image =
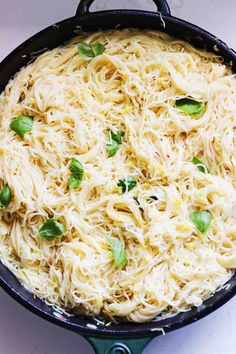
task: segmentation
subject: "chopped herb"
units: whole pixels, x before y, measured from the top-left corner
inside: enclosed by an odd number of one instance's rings
[[[125,250],[120,240],[117,239],[113,237],[108,237],[107,239],[109,244],[111,248],[112,253],[114,258],[115,263],[118,268],[123,268],[127,263],[127,259]]]
[[[205,233],[210,226],[211,222],[211,213],[208,211],[195,211],[190,214],[190,218],[191,220],[199,231],[203,234]]]
[[[159,199],[155,196],[150,196],[150,200],[151,199],[155,201],[157,201]]]
[[[69,179],[69,188],[72,189],[78,188],[81,183],[83,179],[84,174],[84,170],[83,166],[77,159],[73,158],[71,161],[70,167],[69,168],[71,172],[71,175]]]
[[[29,116],[18,116],[10,123],[10,127],[19,137],[23,139],[25,134],[26,133],[31,131],[33,127],[33,117]]]
[[[8,206],[10,203],[12,196],[11,190],[8,185],[9,184],[5,184],[2,188],[0,192],[0,208],[2,209],[8,207]]]
[[[140,205],[140,201],[139,203],[138,197],[133,197],[133,198],[139,206],[139,209],[143,214],[144,210]]]
[[[120,130],[115,133],[110,130],[108,133],[108,141],[106,145],[108,157],[111,157],[115,155],[119,148],[119,146],[122,142],[122,137],[124,136],[124,132]]]
[[[197,166],[198,170],[204,173],[210,173],[210,169],[209,171],[208,167],[206,167],[202,161],[196,157],[193,157],[192,162],[193,164]]]
[[[120,180],[122,179],[120,179],[117,184],[117,185],[120,189],[123,195],[126,192],[130,191],[132,189],[137,186],[137,181],[132,177],[129,176],[125,179]]]
[[[83,60],[88,61],[92,60],[95,57],[102,54],[105,50],[105,46],[103,44],[99,43],[88,43],[82,42],[77,44],[77,48],[80,56]]]
[[[197,101],[189,97],[190,98],[184,98],[176,100],[176,107],[182,111],[191,115],[201,115],[205,113],[206,107],[205,103]]]
[[[64,232],[64,225],[54,219],[47,219],[39,230],[39,235],[44,238],[47,239],[55,238],[63,236]]]
[[[136,202],[139,206],[140,204],[138,198],[139,197],[133,197],[133,198]]]

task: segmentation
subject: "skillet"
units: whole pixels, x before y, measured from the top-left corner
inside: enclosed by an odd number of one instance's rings
[[[133,27],[142,29],[146,28],[165,32],[173,36],[186,40],[198,48],[203,48],[221,55],[226,63],[230,63],[236,72],[236,53],[223,42],[213,35],[197,26],[175,17],[171,16],[170,10],[166,0],[153,0],[157,7],[157,12],[134,10],[110,10],[91,13],[89,10],[94,0],[81,0],[75,16],[52,25],[41,31],[19,46],[0,63],[0,92],[4,89],[10,79],[21,67],[26,65],[46,50],[57,47],[75,35],[79,27],[86,31],[94,31],[100,29]],[[165,319],[160,319],[154,322],[139,324],[125,323],[113,324],[106,326],[98,323],[96,319],[60,313],[32,294],[22,286],[13,274],[0,262],[0,286],[12,297],[26,308],[41,317],[60,326],[84,336],[92,345],[97,354],[141,354],[148,342],[156,336],[175,330],[200,319],[214,311],[232,298],[236,292],[236,274],[229,280],[225,287],[218,291],[202,304],[201,306]]]

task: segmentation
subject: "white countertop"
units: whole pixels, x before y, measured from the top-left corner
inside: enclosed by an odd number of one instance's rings
[[[0,290],[0,354],[92,354],[93,350],[82,337],[51,324],[37,317],[26,310]],[[164,336],[156,338],[145,350],[143,354],[236,354],[236,297],[216,312],[193,324]],[[0,61],[19,44],[27,38],[52,23],[73,15],[79,0],[0,0]],[[236,33],[235,29],[236,15],[236,0],[169,0],[173,15],[186,19],[208,30],[222,39],[230,46],[236,50]],[[134,8],[154,10],[153,2],[149,0],[96,0],[93,9],[117,8],[117,3],[119,8]]]

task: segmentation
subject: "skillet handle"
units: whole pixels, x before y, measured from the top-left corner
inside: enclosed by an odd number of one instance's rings
[[[120,339],[120,340],[114,337],[114,339],[101,338],[93,337],[86,337],[86,338],[92,346],[95,351],[96,354],[142,354],[143,351],[146,346],[153,338],[148,337],[135,339]]]
[[[89,13],[89,9],[92,4],[95,0],[81,0],[78,7],[76,14],[76,16],[81,16],[88,15]],[[158,11],[164,15],[170,15],[170,9],[167,0],[153,0],[157,7],[157,11]]]

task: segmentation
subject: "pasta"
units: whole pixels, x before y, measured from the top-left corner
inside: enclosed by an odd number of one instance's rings
[[[0,97],[0,186],[8,185],[12,193],[11,203],[0,210],[0,259],[29,290],[52,305],[80,314],[105,316],[114,322],[119,317],[134,322],[147,322],[159,315],[169,316],[199,305],[230,279],[236,266],[236,79],[229,66],[224,64],[222,58],[202,50],[197,50],[187,43],[158,32],[125,29],[88,34],[82,33],[61,47],[46,52],[18,73],[9,83]],[[49,217],[60,222],[64,231],[62,236],[49,239],[39,236],[39,230]],[[10,126],[13,119],[19,116],[33,117],[22,140]],[[178,107],[177,101],[189,98],[202,103],[200,115],[186,113]],[[93,47],[92,58],[79,55],[77,43],[101,43],[99,55]],[[205,217],[211,218],[203,231],[196,227],[200,211],[206,211]],[[80,162],[80,177],[73,168],[72,159]],[[122,258],[120,265],[113,260],[117,256]],[[118,256],[116,247],[120,247]]]

